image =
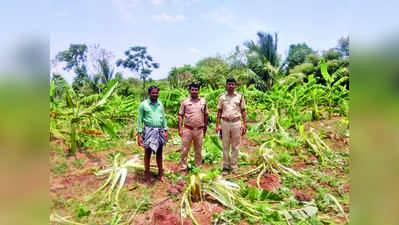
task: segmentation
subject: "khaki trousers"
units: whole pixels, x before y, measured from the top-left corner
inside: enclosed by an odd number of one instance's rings
[[[192,142],[194,143],[194,147],[195,159],[194,159],[196,167],[201,167],[202,162],[202,158],[201,154],[203,142],[203,129],[194,129],[192,130],[188,129],[184,129],[183,132],[182,141],[182,145],[181,164],[183,169],[187,168],[187,157],[190,150],[190,147]]]
[[[223,154],[224,161],[223,165],[223,168],[229,169],[233,169],[237,168],[237,159],[239,151],[241,132],[241,121],[233,122],[229,122],[223,121],[222,126],[222,132]],[[230,151],[230,145],[231,147],[231,154]]]

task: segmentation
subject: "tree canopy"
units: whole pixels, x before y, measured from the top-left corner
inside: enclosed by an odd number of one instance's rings
[[[306,57],[311,54],[316,52],[305,43],[300,43],[298,44],[292,44],[290,45],[288,55],[286,61],[289,70],[290,69],[294,68],[297,65],[304,63],[306,61]]]
[[[247,55],[247,64],[248,68],[254,72],[260,79],[255,79],[258,81],[255,85],[258,89],[263,91],[267,90],[271,88],[273,82],[272,71],[275,71],[280,65],[280,60],[277,51],[278,36],[275,32],[274,39],[271,34],[263,32],[257,32],[258,39],[256,43],[253,40],[245,42],[244,45],[248,48]]]
[[[142,46],[133,46],[135,47],[131,47],[126,51],[124,53],[126,57],[125,59],[121,59],[117,60],[116,64],[117,66],[121,66],[130,70],[138,74],[141,80],[143,80],[143,89],[145,89],[145,82],[147,78],[151,73],[153,70],[159,68],[159,63],[153,62],[153,58],[147,52],[147,48]]]

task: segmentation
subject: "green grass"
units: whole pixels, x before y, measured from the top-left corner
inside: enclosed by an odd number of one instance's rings
[[[51,171],[57,175],[61,175],[67,172],[68,171],[68,167],[65,159],[61,159],[61,162],[60,162],[53,160],[50,161]]]
[[[173,152],[169,154],[164,158],[167,160],[171,161],[175,161],[179,162],[181,159],[181,153],[179,152]]]
[[[73,160],[72,165],[76,168],[82,168],[83,167],[84,159],[79,159],[74,161]]]

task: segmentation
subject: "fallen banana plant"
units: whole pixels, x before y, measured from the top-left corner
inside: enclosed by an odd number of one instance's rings
[[[270,111],[267,116],[267,119],[262,122],[258,124],[257,123],[256,129],[261,131],[265,131],[267,133],[271,133],[279,131],[284,132],[285,132],[284,128],[281,125],[279,121],[280,117],[278,112],[275,106],[273,105]]]
[[[109,184],[111,184],[105,196],[109,201],[114,200],[117,202],[119,201],[119,194],[125,182],[127,175],[128,171],[134,169],[139,169],[137,168],[143,169],[144,167],[141,161],[137,155],[133,158],[128,160],[120,157],[120,152],[114,156],[112,168],[109,168],[96,173],[97,176],[101,176],[109,174],[109,176],[105,183],[98,189],[96,191],[94,194],[105,189]],[[114,195],[114,199],[112,199],[113,194],[116,188],[116,192]],[[119,180],[119,185],[117,189],[116,187]]]
[[[319,155],[321,165],[325,166],[326,161],[330,161],[329,160],[325,153],[332,153],[332,152],[328,145],[320,138],[318,134],[317,134],[313,131],[312,127],[309,132],[305,133],[303,125],[299,127],[299,129],[301,137],[308,146],[315,152],[318,157]]]
[[[58,224],[64,224],[81,225],[87,225],[85,224],[84,224],[76,222],[73,221],[68,219],[70,217],[62,217],[55,213],[50,215],[50,222],[52,222]]]
[[[329,193],[326,195],[334,202],[338,209],[342,216],[343,215],[346,219],[348,222],[349,220],[349,219],[341,205],[335,197]]]
[[[297,177],[301,177],[301,174],[293,169],[285,166],[281,164],[275,156],[275,154],[271,148],[267,148],[266,145],[270,142],[264,142],[260,147],[258,151],[257,167],[243,174],[238,175],[233,177],[233,178],[258,174],[257,179],[257,183],[258,189],[260,186],[260,180],[266,172],[272,173],[276,173],[291,174]]]
[[[207,194],[211,196],[224,206],[233,210],[235,210],[249,217],[260,221],[265,213],[277,213],[285,217],[288,224],[295,219],[305,220],[316,215],[318,210],[312,203],[302,208],[288,209],[281,209],[282,206],[274,206],[266,203],[260,206],[258,203],[254,204],[242,196],[240,192],[240,186],[233,182],[225,180],[220,176],[211,176],[208,174],[201,173],[188,177],[187,186],[183,195],[181,203],[181,221],[183,225],[183,218],[190,217],[195,225],[199,224],[191,211],[192,202],[203,200],[203,195]]]
[[[189,176],[187,182],[187,186],[183,194],[181,204],[181,220],[183,225],[183,218],[186,218],[188,216],[192,219],[193,223],[197,225],[199,224],[195,218],[192,213],[191,207],[192,203],[203,199],[203,193],[208,194],[217,200],[223,205],[229,208],[240,211],[242,213],[254,218],[259,219],[258,214],[259,213],[254,206],[241,196],[239,191],[240,187],[236,184],[232,182],[224,180],[220,176],[212,177],[204,173],[200,173],[198,174]],[[245,211],[238,207],[239,205],[243,206],[247,211]]]
[[[287,224],[291,224],[290,221],[291,221],[295,218],[294,217],[301,220],[302,221],[304,221],[309,218],[317,215],[318,209],[318,208],[311,204],[302,208],[296,209],[286,210],[282,210],[281,214],[285,217]],[[300,224],[302,223],[297,223]]]

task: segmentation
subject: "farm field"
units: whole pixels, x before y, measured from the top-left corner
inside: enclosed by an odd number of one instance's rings
[[[51,213],[50,220],[52,224],[241,224],[349,224],[350,197],[349,68],[349,38],[340,38],[337,47],[318,53],[305,44],[291,44],[289,56],[283,62],[277,52],[277,36],[262,32],[257,32],[258,40],[244,42],[245,48],[236,48],[235,52],[228,56],[207,57],[192,65],[171,68],[166,79],[154,80],[148,77],[159,65],[142,45],[130,47],[114,65],[110,60],[110,53],[98,46],[89,47],[84,44],[71,44],[69,48],[56,54],[55,61],[64,65],[64,70],[73,71],[76,75],[72,83],[68,83],[61,74],[53,73],[50,82],[50,153],[49,157]],[[159,86],[159,99],[163,104],[169,132],[169,140],[163,150],[163,158],[165,181],[158,180],[155,156],[151,159],[152,180],[150,185],[146,185],[144,170],[144,150],[138,146],[136,128],[139,104],[147,97],[147,88],[151,85]],[[232,77],[237,81],[237,91],[243,94],[248,125],[246,134],[242,136],[238,160],[238,168],[231,173],[222,173],[223,150],[221,141],[216,133],[217,108],[220,95],[226,91],[226,79]],[[181,139],[178,133],[178,113],[182,100],[190,96],[188,86],[194,82],[200,86],[199,96],[206,99],[209,113],[207,131],[202,149],[202,168],[196,168],[193,158],[194,151],[190,151],[188,162],[189,171],[187,175],[179,171],[181,154]],[[123,72],[114,72],[117,67],[134,72],[139,78],[124,78]],[[88,70],[90,63],[96,68],[97,73],[91,75]]]
[[[349,152],[349,123],[347,115],[348,91],[337,85],[326,86],[318,83],[311,75],[305,83],[301,77],[288,77],[285,82],[279,82],[272,91],[264,92],[243,85],[238,88],[246,97],[248,118],[248,132],[241,140],[238,170],[222,177],[222,145],[215,132],[215,125],[217,97],[225,90],[204,87],[199,94],[207,99],[210,112],[210,121],[202,152],[204,164],[202,169],[195,167],[192,154],[189,160],[190,171],[187,177],[177,171],[180,161],[181,139],[178,135],[176,113],[182,99],[188,96],[188,91],[183,89],[160,90],[160,100],[164,103],[170,129],[170,139],[163,151],[166,182],[162,183],[156,177],[155,156],[151,160],[154,178],[149,188],[144,183],[143,159],[144,151],[136,144],[135,128],[140,95],[118,95],[118,81],[111,81],[102,93],[80,98],[71,87],[65,89],[64,98],[52,98],[50,117],[50,167],[51,219],[54,224],[280,224],[347,224],[349,216],[350,163]],[[323,72],[328,81],[329,72]],[[55,87],[53,82],[51,97],[54,93]],[[326,66],[321,60],[321,68]]]
[[[114,206],[112,201],[103,200],[105,192],[93,194],[105,181],[105,177],[98,177],[94,175],[95,171],[113,166],[109,158],[121,152],[127,159],[139,155],[142,159],[143,153],[135,146],[125,144],[108,150],[95,152],[77,153],[76,157],[65,157],[64,149],[61,143],[56,140],[51,143],[50,162],[52,166],[50,179],[51,187],[51,202],[53,215],[72,218],[80,223],[95,224],[105,224],[112,219],[123,221],[137,214],[133,220],[134,224],[178,224],[180,220],[181,200],[188,179],[176,171],[178,164],[179,146],[169,142],[164,153],[165,158],[166,182],[162,183],[157,180],[153,181],[152,187],[148,188],[144,183],[144,171],[140,169],[129,171],[119,199],[119,207]],[[264,204],[271,208],[275,208],[282,211],[303,209],[312,205],[318,209],[314,219],[307,218],[308,223],[313,224],[317,221],[334,224],[344,224],[348,222],[349,208],[349,152],[348,137],[339,135],[340,129],[339,124],[343,117],[337,117],[330,120],[324,120],[309,124],[322,129],[324,125],[332,128],[326,132],[326,141],[340,163],[329,167],[321,165],[318,156],[305,151],[286,148],[283,155],[279,157],[280,161],[304,176],[300,178],[276,173],[266,173],[260,177],[260,184],[258,188],[256,175],[233,178],[224,178],[240,185],[241,189],[241,196],[254,204]],[[211,196],[205,195],[203,201],[193,202],[192,208],[194,216],[200,224],[213,224],[215,220],[225,224],[233,223],[245,224],[258,223],[251,216],[247,216],[239,211],[224,206]],[[243,138],[240,159],[240,167],[239,172],[243,174],[255,167],[251,162],[255,162],[256,154],[259,149],[259,145],[255,140]],[[265,213],[262,217],[271,223],[280,223],[285,224],[286,218],[278,213],[270,215]],[[207,162],[200,173],[217,174],[221,166],[221,162],[211,165]],[[185,224],[192,224],[191,220],[186,219]],[[266,193],[275,193],[267,197]],[[172,136],[178,134],[172,131]],[[282,206],[284,202],[288,206]]]

